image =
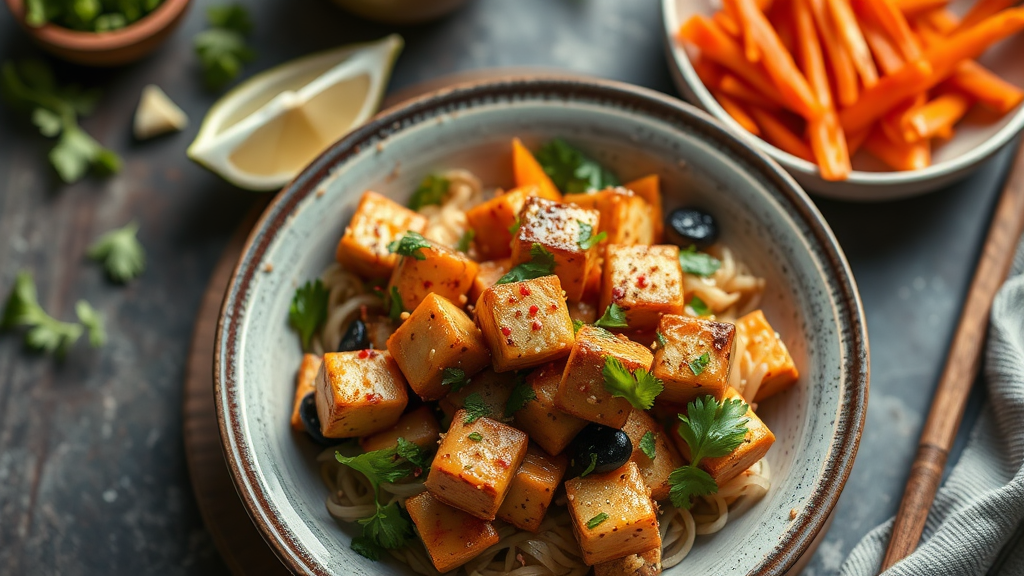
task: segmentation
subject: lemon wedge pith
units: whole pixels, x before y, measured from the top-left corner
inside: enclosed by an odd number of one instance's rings
[[[391,35],[375,42],[346,46],[306,56],[283,64],[252,77],[226,94],[211,107],[187,153],[189,157],[239,187],[259,191],[275,190],[287,183],[328,146],[370,118],[378,110],[395,61],[403,46],[402,37]]]

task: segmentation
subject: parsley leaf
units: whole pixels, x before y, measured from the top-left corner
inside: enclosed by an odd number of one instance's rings
[[[483,435],[478,432],[474,432],[468,435],[468,439],[475,442],[479,442],[483,440]]]
[[[651,431],[647,431],[642,437],[639,443],[639,446],[641,450],[646,456],[652,460],[656,459],[656,437],[655,433]]]
[[[594,326],[605,328],[624,328],[628,326],[624,312],[615,302],[608,306],[603,315],[594,324]]]
[[[504,411],[504,416],[508,418],[512,417],[515,413],[525,407],[528,402],[536,400],[537,396],[532,387],[523,380],[520,380],[514,387],[511,392]]]
[[[457,392],[470,382],[469,378],[466,376],[465,371],[459,368],[445,368],[442,372],[442,378],[441,385],[447,386],[451,386],[450,392]]]
[[[694,296],[691,300],[688,305],[693,311],[697,316],[708,316],[711,314],[711,310],[707,305],[701,298]]]
[[[572,322],[573,324],[574,334],[576,333],[585,325],[584,322],[578,319],[573,319]]]
[[[412,467],[405,461],[396,459],[397,447],[387,449],[383,449],[367,452],[350,457],[343,456],[337,451],[335,456],[337,461],[362,473],[371,483],[375,489],[382,483],[394,483],[412,474]]]
[[[695,466],[687,465],[676,469],[669,475],[670,493],[670,499],[675,507],[689,509],[692,505],[694,497],[712,494],[717,492],[718,487],[713,478],[705,471]]]
[[[545,144],[534,156],[559,190],[566,193],[577,193],[617,186],[621,183],[614,174],[586,155],[563,140],[556,138]]]
[[[311,281],[296,289],[289,310],[289,321],[292,327],[299,332],[303,350],[308,350],[312,336],[327,319],[329,292],[320,280]]]
[[[420,251],[424,248],[430,248],[431,244],[420,234],[415,231],[409,230],[399,239],[392,242],[388,245],[389,252],[398,254],[402,256],[409,256],[421,261],[427,257]]]
[[[397,549],[403,547],[405,543],[413,534],[411,522],[405,517],[397,501],[382,507],[378,501],[376,513],[371,517],[358,520],[363,526],[363,536],[381,548],[390,549]]]
[[[432,205],[441,205],[448,192],[450,182],[446,179],[437,175],[427,175],[421,182],[410,198],[408,207],[416,212],[425,206]]]
[[[602,371],[605,389],[615,397],[626,398],[634,408],[641,410],[649,410],[653,405],[655,399],[662,391],[664,386],[661,380],[653,376],[645,369],[639,368],[632,373],[624,366],[620,360],[612,356],[605,357],[605,363]]]
[[[426,452],[416,444],[408,441],[403,437],[399,437],[397,440],[396,452],[399,457],[403,458],[415,466],[421,469],[421,473],[429,468],[432,463],[432,457],[430,453]]]
[[[592,473],[596,466],[597,458],[597,454],[591,452],[590,457],[590,462],[586,468],[581,472],[580,477],[584,477]]]
[[[490,416],[490,409],[478,391],[470,394],[464,399],[463,408],[466,412],[465,424],[471,424],[481,417]]]
[[[587,521],[586,526],[587,528],[592,530],[609,518],[609,514],[602,512]]]
[[[582,250],[588,250],[607,238],[607,233],[603,231],[596,235],[593,235],[593,226],[587,223],[578,220],[579,229],[578,244]]]
[[[389,317],[393,322],[397,322],[401,319],[401,315],[405,310],[403,301],[397,287],[393,285],[390,290],[390,295],[388,308],[389,310]]]
[[[681,250],[679,254],[679,259],[683,272],[702,277],[708,277],[714,274],[721,266],[721,262],[709,254],[697,252],[696,246],[692,245],[685,250]]]
[[[140,275],[145,268],[145,251],[136,236],[139,226],[133,222],[121,228],[115,229],[104,234],[91,245],[87,252],[88,257],[103,264],[110,278],[114,281],[124,283]]]
[[[671,486],[670,496],[674,505],[681,508],[690,508],[693,497],[716,493],[718,488],[712,477],[698,467],[703,458],[714,458],[728,455],[745,441],[748,419],[745,415],[749,407],[740,399],[725,400],[720,404],[712,395],[696,399],[687,405],[687,415],[679,415],[682,424],[677,431],[690,448],[690,463],[673,471],[668,480]]]
[[[517,265],[499,279],[495,284],[503,284],[528,280],[550,275],[554,274],[555,263],[553,254],[546,249],[539,243],[534,243],[531,248],[531,260]]]
[[[708,352],[705,352],[701,355],[688,362],[689,367],[694,376],[699,376],[706,368],[710,361],[710,356]]]
[[[203,68],[204,79],[208,88],[219,89],[239,75],[244,64],[254,59],[255,55],[251,48],[246,44],[246,38],[252,30],[252,22],[245,7],[240,4],[232,4],[225,6],[214,6],[207,9],[207,18],[212,27],[199,33],[194,40],[194,47]]]
[[[668,342],[666,338],[660,331],[656,331],[655,336],[658,347],[662,348],[666,347]]]
[[[23,271],[18,274],[14,287],[6,303],[0,323],[0,328],[8,329],[18,326],[25,326],[29,328],[24,341],[30,348],[63,357],[81,336],[83,329],[80,324],[59,321],[45,312],[38,302],[36,286],[30,273]]]
[[[456,246],[456,249],[461,252],[466,253],[468,252],[472,243],[475,238],[475,229],[467,229],[462,235],[459,240]]]
[[[76,314],[80,322],[84,325],[87,330],[90,344],[93,348],[99,348],[105,345],[107,341],[107,337],[102,316],[85,300],[79,300],[76,304]]]

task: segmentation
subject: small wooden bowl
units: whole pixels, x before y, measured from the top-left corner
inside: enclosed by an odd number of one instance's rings
[[[171,33],[181,20],[190,4],[190,0],[165,0],[151,13],[123,29],[101,33],[77,31],[52,24],[46,24],[40,27],[32,27],[25,22],[25,0],[6,0],[7,4],[17,21],[38,45],[55,56],[73,63],[95,66],[116,66],[136,61],[147,55],[158,47]]]

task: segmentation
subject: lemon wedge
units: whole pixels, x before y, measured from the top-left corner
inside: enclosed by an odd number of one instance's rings
[[[293,178],[328,146],[370,118],[378,110],[395,61],[403,46],[402,37],[391,35],[378,41],[341,47],[296,59],[254,76],[229,92],[211,107],[187,153],[189,157],[239,187],[258,191],[277,190]]]
[[[165,133],[182,130],[187,126],[188,118],[184,111],[171,100],[164,91],[154,84],[150,84],[143,89],[133,122],[133,134],[139,140],[145,140]]]

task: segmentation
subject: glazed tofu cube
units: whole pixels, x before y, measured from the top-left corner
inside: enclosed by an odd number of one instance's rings
[[[442,573],[451,571],[471,560],[499,541],[499,534],[490,522],[479,519],[447,505],[433,496],[428,490],[408,499],[406,503],[406,509],[421,538],[436,569]]]
[[[503,419],[506,406],[512,390],[515,385],[515,378],[513,373],[497,373],[488,368],[473,376],[468,384],[457,390],[451,392],[439,401],[439,406],[448,417],[453,417],[458,410],[464,407],[466,398],[474,393],[488,408],[488,417],[498,420]]]
[[[454,416],[451,426],[442,440],[425,483],[426,487],[435,497],[451,506],[458,508],[480,519],[493,520],[511,486],[512,481],[527,452],[528,438],[525,433],[495,420],[483,416],[467,423],[470,418],[468,411],[460,410]]]
[[[719,487],[723,486],[763,458],[766,454],[775,440],[774,435],[748,405],[748,409],[745,416],[749,419],[747,426],[747,432],[743,443],[731,453],[725,456],[713,458],[702,458],[698,466],[709,474],[715,479]],[[678,433],[681,422],[677,419],[671,427],[670,436],[680,452],[683,458],[689,461],[690,455],[689,447]],[[729,388],[726,393],[725,398],[744,400],[735,389]]]
[[[557,489],[568,466],[568,459],[565,455],[551,456],[531,444],[528,449],[523,461],[512,480],[512,485],[498,512],[497,517],[521,529],[536,532],[540,526]]]
[[[746,343],[746,350],[755,364],[766,363],[767,373],[757,389],[751,401],[760,402],[794,385],[799,377],[799,373],[785,345],[778,334],[767,321],[761,310],[757,310],[744,316],[738,320],[736,326],[738,334]],[[752,383],[747,383],[747,389],[752,388]],[[749,396],[748,390],[744,391],[745,396]]]
[[[604,274],[599,309],[603,313],[611,303],[615,303],[623,310],[630,330],[644,330],[656,328],[663,314],[681,314],[685,305],[682,270],[678,258],[680,249],[673,245],[639,245],[629,246],[609,244],[606,249],[606,256],[603,268]]]
[[[536,399],[525,404],[523,408],[517,411],[514,416],[514,424],[529,435],[531,439],[549,454],[553,455],[560,454],[583,428],[587,425],[587,421],[568,414],[556,408],[554,400],[567,362],[563,359],[538,368],[527,376],[526,383],[531,386]]]
[[[723,398],[729,385],[731,358],[734,347],[735,327],[731,324],[685,316],[667,315],[662,317],[658,330],[664,339],[664,344],[659,346],[654,355],[653,374],[664,382],[665,388],[657,401],[683,408],[691,401],[700,396],[712,395],[719,400]]]
[[[538,187],[533,184],[508,191],[476,206],[466,212],[466,218],[469,225],[475,232],[474,244],[484,260],[495,260],[511,256],[512,229],[523,206],[529,197],[538,196],[540,192]]]
[[[552,275],[525,281],[494,285],[482,294],[476,310],[476,318],[490,347],[494,370],[500,372],[534,367],[568,355],[574,340],[573,326],[558,278]]]
[[[600,328],[584,325],[578,332],[557,392],[554,399],[555,406],[560,410],[585,420],[621,429],[626,422],[632,407],[627,399],[614,397],[605,389],[603,372],[606,357],[616,357],[631,372],[640,369],[648,370],[654,358],[649,348],[626,338],[614,335]]]
[[[630,461],[635,462],[646,485],[651,491],[651,498],[658,501],[668,498],[670,490],[668,479],[670,474],[677,468],[683,465],[681,458],[662,427],[658,425],[652,417],[642,410],[632,410],[622,430],[630,439],[634,448]],[[654,440],[654,458],[649,457],[642,449],[641,441],[649,432]]]
[[[440,432],[439,425],[432,409],[428,405],[424,405],[403,415],[393,427],[359,439],[360,447],[366,452],[384,449],[389,449],[397,446],[399,437],[414,444],[425,451],[432,452],[437,448]]]
[[[599,234],[599,211],[586,209],[570,204],[563,204],[535,197],[527,200],[519,214],[520,226],[512,242],[512,265],[530,261],[532,257],[531,252],[533,245],[540,245],[554,256],[555,265],[554,270],[569,301],[578,301],[582,297],[587,279],[598,258],[598,248],[596,244],[584,250],[580,243],[582,231],[589,227],[591,236]]]
[[[296,388],[294,397],[293,410],[291,420],[291,425],[294,430],[300,432],[305,431],[305,426],[301,418],[299,410],[302,400],[310,393],[314,392],[316,379],[322,360],[319,355],[304,353],[296,378]]]
[[[395,359],[413,390],[424,400],[437,400],[449,392],[442,384],[444,370],[449,367],[463,370],[467,376],[477,373],[491,362],[487,346],[480,331],[469,317],[457,305],[434,293],[428,295],[409,317],[387,340],[387,348]]]
[[[357,351],[326,354],[316,380],[316,406],[321,425],[321,433],[327,438],[345,438],[365,436],[392,427],[401,416],[408,402],[405,379],[390,353],[372,350]]]
[[[467,302],[467,295],[478,272],[478,264],[462,253],[431,242],[431,247],[421,249],[417,252],[423,256],[423,260],[403,255],[392,273],[388,287],[388,295],[393,287],[397,289],[406,310],[415,310],[430,292],[443,297],[461,307]]]
[[[492,286],[512,268],[511,258],[504,258],[498,260],[481,262],[478,266],[478,273],[472,284],[469,294],[469,302],[477,302],[483,291]]]
[[[650,245],[656,241],[656,225],[652,208],[643,198],[624,188],[620,187],[603,190],[595,193],[565,195],[563,201],[574,203],[584,208],[597,209],[600,214],[601,231],[607,232],[606,244],[632,245],[637,244]]]
[[[366,191],[363,196],[358,207],[337,247],[336,258],[341,265],[367,278],[387,278],[392,272],[397,262],[398,256],[389,252],[388,245],[406,231],[411,230],[422,234],[428,222],[425,217],[402,206],[372,191]]]
[[[662,573],[661,554],[661,545],[641,554],[632,554],[618,559],[603,563],[594,566],[594,576],[657,576]]]
[[[640,554],[656,547],[660,548],[661,542],[656,512],[647,488],[635,463],[628,462],[623,466],[611,472],[574,478],[565,482],[568,505],[574,531],[581,548],[584,562],[591,566],[635,554]]]

